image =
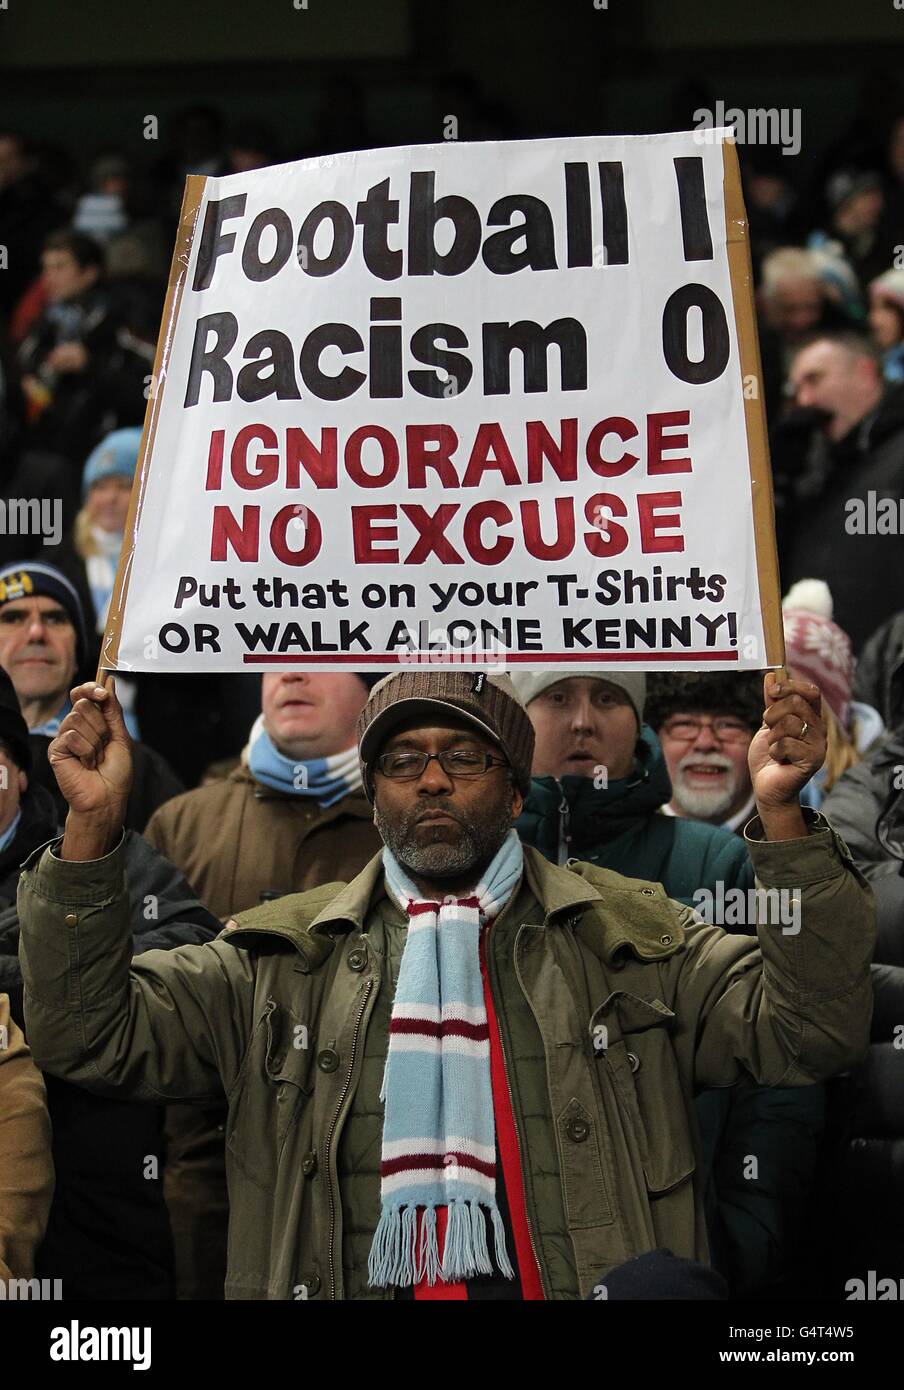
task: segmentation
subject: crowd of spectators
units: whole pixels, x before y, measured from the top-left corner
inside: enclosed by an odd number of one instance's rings
[[[880,929],[873,973],[876,1006],[868,1058],[825,1086],[704,1090],[697,1099],[712,1259],[736,1298],[840,1296],[842,1275],[873,1268],[904,1279],[904,1088],[900,1080],[904,986],[904,114],[878,144],[845,157],[810,194],[793,173],[795,161],[763,151],[740,152],[751,234],[789,670],[822,690],[828,757],[801,799],[839,829],[876,894]],[[0,494],[61,507],[59,535],[0,535],[0,1021],[23,1020],[16,889],[22,861],[57,832],[66,812],[46,751],[70,710],[69,690],[96,667],[123,539],[183,178],[252,169],[300,153],[261,128],[226,131],[214,112],[192,109],[177,119],[167,154],[145,167],[119,150],[102,151],[80,175],[17,131],[0,128],[0,239],[8,254],[0,279]],[[355,876],[381,845],[358,772],[354,730],[373,678],[298,674],[265,676],[137,676],[116,682],[135,749],[135,779],[126,819],[135,954],[212,940],[229,918],[265,901]],[[557,865],[574,858],[655,883],[687,906],[755,883],[743,831],[755,810],[746,752],[763,718],[761,674],[579,676],[560,671],[514,678],[537,737],[531,784],[516,827],[522,840]],[[107,1100],[47,1076],[56,1187],[38,1162],[28,1192],[49,1208],[41,1221],[0,1214],[0,1271],[63,1275],[70,1296],[220,1298],[227,1264],[226,1103],[165,1107]],[[4,1067],[19,1070],[28,1051],[17,1029]],[[323,153],[355,133],[324,133]],[[40,1146],[42,1122],[33,1118],[28,1144]],[[144,1171],[146,1155],[160,1155],[159,1174]],[[759,1176],[744,1169],[748,1155],[759,1155]],[[743,915],[729,931],[753,930]]]

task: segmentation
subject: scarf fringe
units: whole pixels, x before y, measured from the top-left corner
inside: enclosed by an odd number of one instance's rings
[[[515,1273],[508,1256],[505,1241],[505,1233],[504,1224],[499,1208],[494,1205],[491,1212],[494,1234],[496,1263],[500,1271],[506,1278],[515,1279]]]
[[[398,1208],[384,1207],[377,1225],[368,1260],[369,1284],[374,1285],[384,1285],[394,1281],[401,1282],[396,1277],[402,1263],[401,1250],[402,1228],[402,1210]]]
[[[425,1281],[431,1286],[440,1281],[441,1273],[438,1245],[436,1210],[433,1206],[423,1210],[420,1243],[420,1253],[417,1271],[417,1282]]]
[[[443,1258],[439,1259],[436,1210],[433,1206],[423,1209],[418,1235],[418,1208],[410,1205],[404,1208],[383,1208],[375,1233],[368,1261],[369,1285],[374,1286],[396,1285],[407,1286],[425,1281],[431,1286],[439,1282],[453,1283],[483,1274],[492,1275],[493,1267],[487,1244],[485,1209],[492,1222],[497,1266],[504,1277],[513,1279],[515,1275],[506,1250],[504,1224],[497,1206],[484,1208],[477,1201],[455,1200],[449,1204]]]
[[[454,1282],[472,1277],[479,1273],[492,1274],[493,1268],[487,1247],[486,1228],[480,1205],[475,1202],[456,1200],[448,1204],[448,1217],[442,1267],[443,1279],[448,1282]]]

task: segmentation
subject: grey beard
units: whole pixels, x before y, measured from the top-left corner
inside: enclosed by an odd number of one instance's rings
[[[384,842],[401,866],[411,874],[424,879],[456,878],[473,870],[476,880],[497,853],[511,828],[511,809],[502,807],[489,819],[477,824],[458,821],[462,835],[456,844],[443,841],[428,844],[418,844],[414,828],[423,806],[416,808],[401,820],[389,821],[375,807],[375,824]]]
[[[723,790],[692,789],[687,786],[680,773],[675,777],[676,784],[673,790],[673,800],[691,817],[697,817],[709,820],[722,820],[727,816],[737,793],[737,778],[730,776],[729,785]]]

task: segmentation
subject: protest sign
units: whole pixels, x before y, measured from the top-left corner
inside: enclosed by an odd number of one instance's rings
[[[411,147],[323,157],[218,179],[188,179],[124,551],[100,663],[113,670],[378,669],[408,663],[679,669],[759,668],[783,662],[773,516],[744,214],[735,148],[717,131],[661,135]]]

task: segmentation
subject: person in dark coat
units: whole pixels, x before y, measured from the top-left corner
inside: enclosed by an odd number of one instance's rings
[[[64,1299],[166,1299],[175,1297],[173,1242],[163,1192],[164,1140],[163,1108],[103,1098],[49,1075],[45,1079],[52,1130],[56,1186],[45,1235],[36,1257],[36,1275],[62,1280]],[[23,1017],[23,983],[18,955],[19,927],[16,896],[21,863],[61,833],[55,802],[42,786],[30,784],[31,745],[11,681],[0,672],[0,992],[9,996],[12,1014]],[[221,922],[200,904],[176,869],[132,830],[126,840],[135,953],[209,941],[219,932]]]
[[[855,693],[881,710],[888,729],[860,763],[846,772],[823,803],[823,812],[846,841],[858,868],[870,880],[876,900],[878,934],[872,975],[874,1006],[869,1055],[846,1079],[831,1083],[829,1114],[834,1148],[819,1181],[820,1199],[813,1232],[827,1297],[850,1296],[845,1284],[852,1279],[866,1280],[870,1269],[899,1286],[904,1276],[904,1092],[900,1081],[904,1048],[904,727],[904,613],[897,613],[876,631],[866,645],[855,676]],[[819,1213],[834,1215],[831,1244],[820,1239],[825,1227]]]
[[[851,1299],[898,1297],[904,1284],[904,1089],[901,1085],[902,1049],[902,1020],[904,1016],[904,964],[873,964],[871,971],[874,1003],[868,1056],[848,1073],[828,1084],[827,1137],[817,1175],[808,1244],[809,1260],[804,1285],[808,1298]],[[904,961],[904,915],[898,915],[895,929],[896,941],[887,932],[876,953],[890,953]]]
[[[54,801],[42,787],[29,787],[32,758],[27,727],[21,715],[17,698],[9,676],[0,668],[0,912],[15,902],[20,864],[24,858],[56,833],[58,818]],[[0,990],[10,993],[8,984],[0,983]]]
[[[516,825],[519,835],[556,864],[575,857],[629,876],[661,882],[670,896],[702,910],[738,889],[745,896],[754,879],[744,839],[716,825],[659,814],[673,794],[664,756],[654,733],[644,723],[646,679],[642,673],[607,673],[607,677],[576,677],[560,671],[515,672],[512,679],[534,725],[536,740],[531,787]],[[769,1089],[743,1084],[729,1088],[703,1091],[696,1099],[707,1176],[706,1209],[713,1264],[728,1280],[734,1297],[783,1293],[801,1245],[802,1223],[823,1131],[825,1095],[824,1086]],[[752,931],[747,912],[721,923],[730,929]]]
[[[904,724],[904,682],[901,677],[904,670],[904,611],[899,611],[879,626],[865,644],[856,667],[853,687],[854,697],[879,711],[887,728],[892,729]]]
[[[809,414],[792,416],[775,432],[774,443],[778,471],[794,478],[781,533],[780,558],[784,585],[806,578],[824,579],[833,593],[835,622],[850,636],[856,654],[877,624],[898,608],[904,547],[898,505],[904,473],[904,386],[885,387],[876,351],[866,339],[850,332],[818,336],[796,352],[789,375],[798,407]],[[876,509],[890,498],[894,516],[879,523]],[[796,452],[793,470],[782,455],[789,445]]]
[[[52,566],[30,562],[0,569],[0,665],[9,673],[28,726],[32,753],[32,777],[52,794],[61,819],[65,817],[65,806],[48,763],[47,750],[70,706],[69,693],[85,663],[87,644],[84,617],[78,597],[69,580]],[[185,789],[162,757],[143,743],[134,744],[135,774],[127,811],[126,828],[142,831],[156,808]]]
[[[871,1270],[874,1280],[892,1280],[896,1299],[904,1285],[904,1088],[901,1084],[902,1054],[901,1024],[904,1019],[904,966],[875,963],[871,969],[874,1002],[869,1053],[848,1075],[830,1083],[830,1124],[833,1138],[820,1179],[813,1235],[814,1254],[820,1263],[821,1285],[815,1278],[810,1285],[831,1299],[863,1298],[856,1281],[868,1287]],[[904,938],[904,919],[899,920],[898,932]]]
[[[67,456],[77,468],[93,446],[116,425],[141,425],[146,408],[145,384],[149,373],[146,357],[134,349],[103,283],[103,252],[99,244],[81,233],[67,230],[52,234],[45,243],[42,255],[42,271],[49,302],[19,347],[18,362],[28,406],[31,444]]]
[[[848,167],[835,171],[828,181],[825,194],[828,215],[826,228],[810,234],[809,243],[811,247],[826,246],[839,249],[854,271],[862,290],[887,266],[887,250],[879,234],[884,212],[884,197],[881,175],[876,171]]]
[[[858,868],[871,883],[876,899],[878,919],[877,961],[904,966],[904,656],[900,648],[902,619],[898,617],[879,634],[880,642],[871,648],[871,656],[884,668],[881,676],[872,681],[878,695],[884,695],[889,727],[858,764],[845,772],[823,804],[826,816],[845,839]]]

